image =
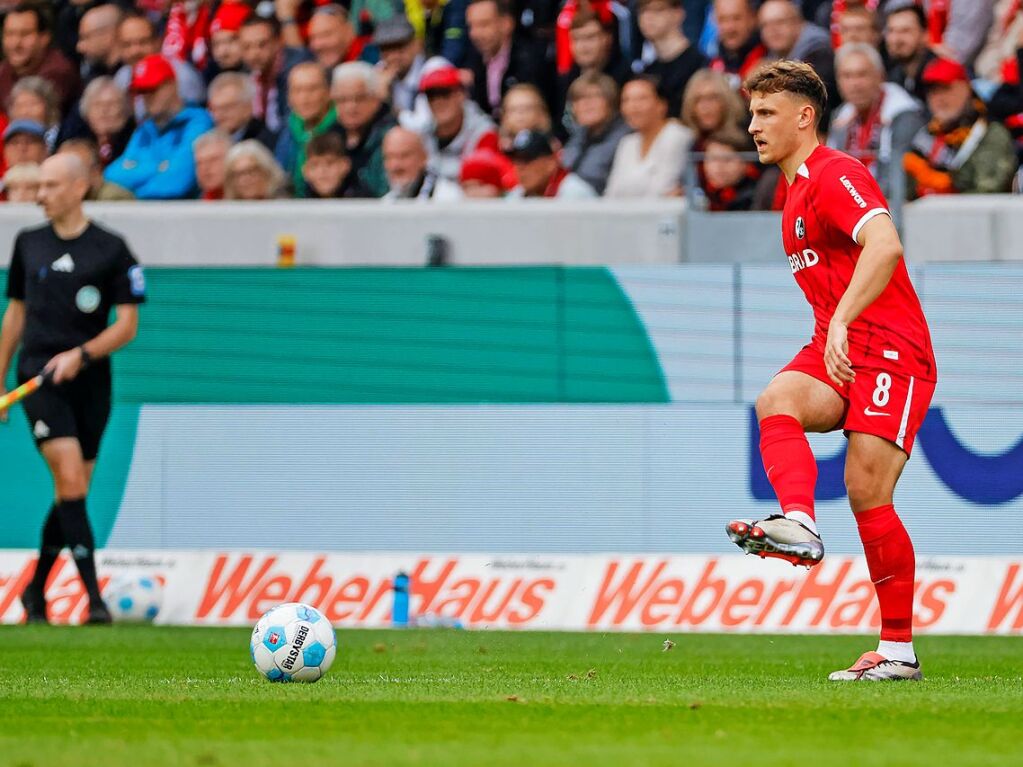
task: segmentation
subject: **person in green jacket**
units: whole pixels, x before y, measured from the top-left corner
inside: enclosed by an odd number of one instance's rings
[[[296,65],[288,75],[288,97],[289,115],[276,145],[275,156],[287,175],[295,197],[308,197],[308,188],[302,173],[306,158],[306,148],[313,137],[339,130],[335,107],[330,98],[330,91],[326,74],[317,63],[307,62]]]

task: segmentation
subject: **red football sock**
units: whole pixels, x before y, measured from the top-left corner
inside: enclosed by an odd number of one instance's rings
[[[786,415],[773,415],[760,420],[760,450],[767,476],[776,494],[783,512],[802,511],[814,520],[814,494],[817,475],[817,466],[802,426],[794,417]]]
[[[915,555],[911,540],[893,505],[889,504],[855,514],[859,532],[863,545],[870,576],[875,586],[881,613],[881,641],[910,642],[912,638],[912,624],[915,570]]]

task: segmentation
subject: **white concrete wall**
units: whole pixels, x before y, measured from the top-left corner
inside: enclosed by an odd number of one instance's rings
[[[288,234],[297,238],[297,264],[311,266],[344,265],[420,265],[426,262],[428,237],[439,234],[450,242],[451,263],[489,265],[534,264],[678,263],[683,249],[683,201],[677,200],[609,204],[602,201],[552,204],[548,201],[485,202],[445,204],[315,201],[282,201],[266,203],[108,203],[91,205],[89,212],[96,220],[126,236],[141,261],[147,265],[212,266],[275,265],[278,236]],[[40,213],[30,206],[0,205],[0,264],[6,264],[17,229],[41,221]]]
[[[275,265],[278,236],[295,235],[298,265],[420,265],[426,263],[429,237],[436,235],[448,239],[452,264],[471,265],[550,264],[585,265],[668,264],[682,261],[707,263],[773,261],[783,257],[777,213],[730,214],[687,213],[683,200],[617,202],[601,201],[566,203],[534,201],[434,204],[345,201],[290,201],[214,204],[198,202],[93,204],[88,210],[98,221],[125,235],[145,265],[218,266]],[[1006,195],[932,197],[905,206],[903,234],[907,255],[911,262],[1023,261],[1023,197]],[[19,228],[41,222],[41,214],[32,206],[0,204],[0,266],[7,263],[14,236]]]

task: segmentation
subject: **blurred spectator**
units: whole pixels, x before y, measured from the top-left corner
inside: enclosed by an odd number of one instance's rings
[[[274,199],[280,197],[286,183],[286,175],[269,150],[257,140],[247,140],[232,146],[227,155],[224,189],[224,198],[230,200],[243,200],[250,201]]]
[[[365,196],[382,197],[389,189],[382,157],[382,144],[384,136],[396,123],[388,105],[381,99],[382,89],[379,74],[373,66],[364,62],[348,62],[334,69],[331,94],[336,106],[337,120],[341,127],[345,142],[345,149],[352,162],[351,172]]]
[[[122,65],[114,77],[116,84],[124,91],[128,91],[131,85],[134,67],[145,57],[157,54],[160,48],[160,41],[155,28],[145,15],[138,13],[125,15],[119,24],[117,33],[119,54]],[[170,61],[178,87],[180,99],[184,104],[195,105],[205,103],[205,83],[197,71],[188,63],[176,59]],[[134,116],[137,121],[144,119],[146,111],[143,99],[137,97],[134,102]]]
[[[732,88],[738,91],[742,83],[768,52],[759,37],[756,13],[750,0],[714,0],[714,12],[718,30],[718,54],[709,64],[713,70],[726,75]]]
[[[351,0],[350,7],[350,15],[360,23],[364,20],[371,24],[380,23],[391,18],[399,12],[402,6],[394,0]],[[339,0],[316,0],[321,6],[326,2],[337,1]]]
[[[852,43],[865,43],[878,50],[881,43],[881,31],[877,11],[867,5],[848,5],[838,16],[837,24],[838,28],[838,38],[841,45]]]
[[[205,82],[210,83],[222,72],[236,72],[243,69],[242,52],[240,37],[241,26],[251,13],[251,9],[245,3],[224,3],[219,7],[210,24],[210,54],[202,71]]]
[[[497,119],[501,102],[508,89],[519,83],[531,83],[539,88],[546,102],[551,100],[551,81],[544,47],[527,37],[515,35],[516,23],[509,0],[470,0],[466,12],[471,46],[466,63],[473,75],[473,99],[486,113]]]
[[[269,130],[276,134],[285,126],[287,119],[287,77],[292,67],[301,62],[311,60],[311,56],[305,49],[284,46],[281,40],[281,28],[277,19],[251,16],[241,25],[240,36],[243,62],[247,71],[252,74],[256,88],[255,115],[264,120]]]
[[[748,110],[741,96],[731,88],[727,76],[711,69],[704,69],[696,73],[691,79],[684,94],[681,115],[682,124],[694,131],[694,151],[703,151],[705,141],[712,134],[724,129],[735,128],[745,130],[750,118]]]
[[[618,144],[631,130],[618,113],[618,86],[609,76],[591,71],[579,76],[568,90],[569,105],[575,126],[562,152],[561,160],[564,167],[576,174],[599,194],[604,193]]]
[[[797,6],[790,0],[766,0],[759,9],[758,18],[762,38],[770,58],[802,61],[811,65],[827,86],[829,101],[826,111],[830,114],[831,106],[836,103],[838,97],[834,71],[833,50],[828,32],[822,28],[806,21]]]
[[[406,16],[414,28],[417,39],[422,42],[426,59],[436,56],[443,57],[457,67],[465,66],[469,44],[467,26],[465,15],[467,0],[406,0],[404,4]]]
[[[99,76],[111,76],[115,74],[120,64],[120,60],[117,43],[117,29],[123,15],[122,10],[116,5],[108,3],[93,7],[84,13],[79,23],[76,49],[81,58],[80,71],[82,81],[86,83]]]
[[[1015,73],[1016,54],[1023,36],[1023,0],[997,0],[994,12],[995,20],[990,29],[984,46],[974,62],[973,70],[976,77],[1000,84],[1008,81],[1006,67],[1012,67]]]
[[[565,114],[568,98],[568,92],[572,84],[584,73],[608,74],[619,86],[627,80],[631,74],[628,63],[619,53],[610,24],[603,23],[598,15],[590,11],[580,10],[572,19],[569,35],[572,64],[568,71],[559,75],[557,81],[555,104],[553,113],[558,131],[569,130],[571,126],[570,115]]]
[[[681,109],[682,95],[691,76],[707,63],[702,55],[682,33],[682,26],[685,16],[681,0],[638,0],[638,21],[641,34],[652,45],[656,58],[643,68],[643,73],[657,78],[663,93],[667,93],[669,114],[678,115]]]
[[[413,131],[400,127],[393,127],[386,135],[383,142],[383,157],[390,191],[383,198],[388,200],[405,199],[450,201],[461,198],[461,191],[457,183],[437,175],[428,165],[428,154],[420,136]]]
[[[642,42],[633,14],[634,2],[614,0],[565,0],[557,14],[554,37],[555,47],[555,72],[560,76],[571,72],[573,62],[571,32],[578,16],[596,15],[603,27],[612,33],[614,51],[627,64],[638,58]],[[537,0],[536,4],[556,9],[559,4],[551,0]],[[706,0],[686,0],[686,2],[703,2]],[[525,18],[525,8],[519,16]],[[549,35],[543,35],[542,39],[549,39]]]
[[[40,123],[29,120],[15,120],[8,125],[3,134],[4,144],[3,148],[4,164],[7,168],[26,163],[35,164],[40,164],[49,156],[45,138],[45,127]]]
[[[78,157],[89,174],[90,189],[85,199],[93,201],[130,201],[136,198],[129,190],[105,180],[96,143],[89,139],[80,138],[67,140],[60,147],[57,153],[71,153]]]
[[[888,10],[885,21],[884,38],[889,60],[887,80],[898,84],[922,103],[926,100],[925,88],[920,76],[925,66],[936,57],[927,45],[927,22],[923,10],[915,4],[895,6]]]
[[[266,128],[265,123],[253,115],[253,105],[255,98],[255,88],[250,75],[239,72],[223,72],[209,84],[208,109],[217,130],[229,137],[234,144],[246,139],[257,139],[272,150],[276,144],[275,136]]]
[[[927,89],[927,104],[933,119],[915,137],[911,150],[904,158],[910,200],[930,194],[973,193],[997,193],[1009,191],[1017,166],[1015,151],[1010,135],[1002,124],[988,121],[984,104],[973,93],[965,67],[954,60],[940,58],[929,63],[922,73],[922,79]]]
[[[316,10],[310,20],[308,30],[308,47],[315,59],[325,71],[331,71],[341,63],[358,58],[358,51],[352,50],[356,35],[345,8],[338,5],[326,5]]]
[[[198,137],[193,144],[193,157],[200,200],[213,201],[223,199],[226,176],[226,166],[227,154],[235,142],[230,138],[218,130],[212,130]]]
[[[46,141],[48,151],[52,152],[55,146],[60,126],[60,115],[57,93],[50,82],[38,76],[27,76],[19,80],[11,91],[7,103],[6,113],[9,120],[30,120],[43,125],[46,130]]]
[[[501,198],[505,195],[504,181],[507,170],[507,159],[501,155],[490,150],[484,149],[468,155],[464,160],[460,171],[459,182],[463,198],[472,199],[492,199]]]
[[[508,198],[536,197],[575,200],[598,198],[597,192],[582,179],[562,166],[558,158],[556,140],[549,133],[533,130],[523,130],[514,137],[507,153],[515,168],[520,184],[509,192]]]
[[[426,69],[420,83],[420,89],[427,97],[433,120],[423,138],[432,166],[440,176],[450,181],[456,181],[459,177],[460,166],[464,157],[482,148],[498,151],[499,147],[498,135],[494,123],[475,102],[467,98],[458,70],[439,59],[427,61]]]
[[[62,114],[69,109],[80,92],[81,83],[77,69],[58,49],[52,46],[52,17],[43,4],[36,2],[19,2],[3,18],[2,37],[3,60],[0,64],[0,103],[6,103],[16,81],[24,76],[37,75],[51,82],[59,95]]]
[[[930,0],[926,5],[928,16],[929,43],[934,52],[940,56],[958,61],[966,66],[971,66],[982,47],[993,21],[994,0]]]
[[[678,193],[693,137],[692,131],[673,119],[669,119],[668,102],[655,80],[645,77],[638,77],[627,83],[622,91],[621,112],[629,126],[635,132],[622,138],[616,151],[605,193],[605,197],[616,198],[660,197]]]
[[[505,94],[500,110],[501,118],[499,129],[500,146],[506,152],[514,137],[524,130],[536,130],[551,133],[552,126],[551,115],[540,91],[533,84],[523,83],[511,87]]]
[[[210,0],[172,0],[166,13],[164,34],[160,53],[170,61],[179,60],[188,62],[199,71],[204,70],[208,62],[209,54],[208,44],[214,1]]]
[[[307,190],[303,175],[306,147],[312,137],[337,129],[337,113],[331,98],[330,86],[325,72],[316,62],[303,62],[292,68],[288,78],[288,100],[290,109],[287,123],[278,138],[275,151],[275,157],[287,175],[295,197],[305,197]]]
[[[3,194],[6,201],[12,203],[36,203],[40,184],[40,166],[35,163],[21,163],[11,167],[3,174]]]
[[[741,155],[752,150],[753,146],[748,134],[731,125],[709,136],[706,140],[702,165],[703,172],[701,186],[709,210],[717,212],[736,211],[747,211],[752,209],[759,173],[756,164]]]
[[[94,79],[86,86],[79,104],[80,119],[67,121],[58,143],[70,138],[88,138],[94,140],[98,147],[102,165],[106,167],[124,152],[135,128],[128,97],[111,77],[101,76]]]
[[[144,58],[134,66],[131,84],[132,91],[142,95],[147,117],[134,132],[123,155],[107,167],[105,174],[106,179],[130,190],[140,199],[182,199],[192,197],[197,191],[192,146],[197,137],[212,128],[212,122],[207,112],[201,108],[183,106],[172,64],[157,53]]]
[[[322,199],[356,197],[362,196],[353,181],[354,177],[351,173],[351,161],[344,148],[344,140],[338,132],[329,132],[313,137],[307,146],[303,174],[306,184],[308,197]]]
[[[1006,126],[1015,141],[1019,160],[1023,163],[1023,89],[1019,72],[1023,71],[1023,23],[1017,30],[1018,37],[1017,46],[1012,57],[1003,63],[1000,75],[1001,83],[989,99],[988,107],[992,119],[1000,122]],[[1019,16],[1023,20],[1023,13]]]
[[[414,27],[402,16],[395,16],[377,26],[373,40],[380,53],[379,70],[383,86],[387,90],[392,108],[396,114],[405,111],[422,113],[425,119],[429,107],[419,93],[419,82],[425,60],[422,50],[422,42],[416,38]]]
[[[902,157],[908,151],[915,136],[926,122],[920,105],[898,84],[884,82],[884,66],[878,51],[866,43],[847,43],[836,52],[836,66],[839,88],[843,101],[834,113],[827,143],[858,158],[867,166],[889,200],[903,194],[904,189],[895,183],[893,162],[901,168]]]

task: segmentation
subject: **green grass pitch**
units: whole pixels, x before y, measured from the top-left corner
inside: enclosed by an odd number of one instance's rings
[[[670,635],[676,647],[662,651],[665,635],[415,631],[340,631],[338,658],[327,678],[314,685],[276,685],[260,680],[250,663],[246,630],[134,627],[76,628],[0,627],[0,765],[45,766],[269,765],[586,765],[815,765],[927,765],[1020,765],[1023,755],[1023,638],[922,638],[917,642],[928,680],[919,684],[829,684],[826,672],[851,662],[873,642],[863,637]]]

